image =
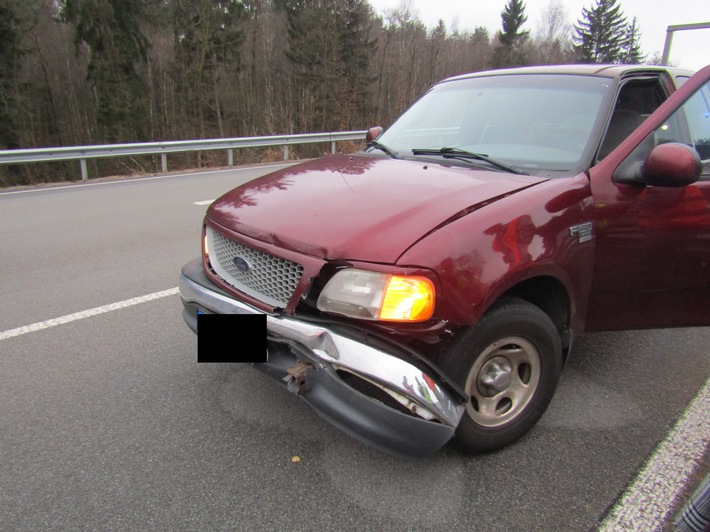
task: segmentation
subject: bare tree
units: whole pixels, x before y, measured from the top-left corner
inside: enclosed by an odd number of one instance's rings
[[[560,0],[551,0],[542,12],[535,35],[538,52],[536,62],[540,64],[554,64],[567,62],[573,45],[571,37],[573,26],[569,20],[567,11]]]

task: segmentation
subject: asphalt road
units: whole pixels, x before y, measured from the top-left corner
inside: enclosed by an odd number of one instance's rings
[[[588,530],[596,527],[710,376],[710,328],[592,334],[578,341],[551,407],[536,428],[519,443],[495,454],[467,458],[448,448],[425,460],[399,460],[362,446],[323,421],[304,404],[250,366],[196,364],[196,339],[182,322],[179,298],[176,294],[0,339],[0,530],[136,529],[345,530]],[[155,179],[135,180],[0,195],[0,333],[175,287],[181,265],[197,255],[204,205],[197,205],[266,170],[234,170]]]

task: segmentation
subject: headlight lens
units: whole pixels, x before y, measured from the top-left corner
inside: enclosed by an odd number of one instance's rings
[[[428,320],[433,314],[435,299],[435,290],[431,279],[419,276],[406,276],[373,272],[352,268],[339,271],[333,276],[319,296],[317,306],[321,311],[335,313],[356,318],[375,320],[416,322]]]

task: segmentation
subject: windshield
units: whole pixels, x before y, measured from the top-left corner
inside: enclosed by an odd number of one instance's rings
[[[603,103],[611,85],[610,80],[594,76],[572,75],[502,75],[455,80],[439,84],[423,96],[376,140],[405,157],[432,157],[430,153],[422,153],[443,148],[454,148],[481,155],[537,175],[556,173],[578,173],[582,168],[582,160],[592,139],[592,133]],[[486,164],[472,159],[470,164]]]

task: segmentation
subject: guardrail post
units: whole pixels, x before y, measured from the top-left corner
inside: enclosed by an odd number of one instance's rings
[[[233,148],[232,150],[231,148],[227,150],[228,160],[228,166],[230,167],[234,166],[234,161],[233,152]]]
[[[81,159],[80,162],[82,181],[87,181],[88,179],[88,173],[86,159]]]
[[[162,172],[165,173],[168,171],[167,160],[167,155],[164,153],[162,153],[161,156],[161,164]]]
[[[286,143],[283,147],[284,155],[284,161],[287,161],[289,156],[288,144],[287,146]]]
[[[336,153],[336,143],[337,142],[333,141],[331,143],[331,153],[334,154]]]

